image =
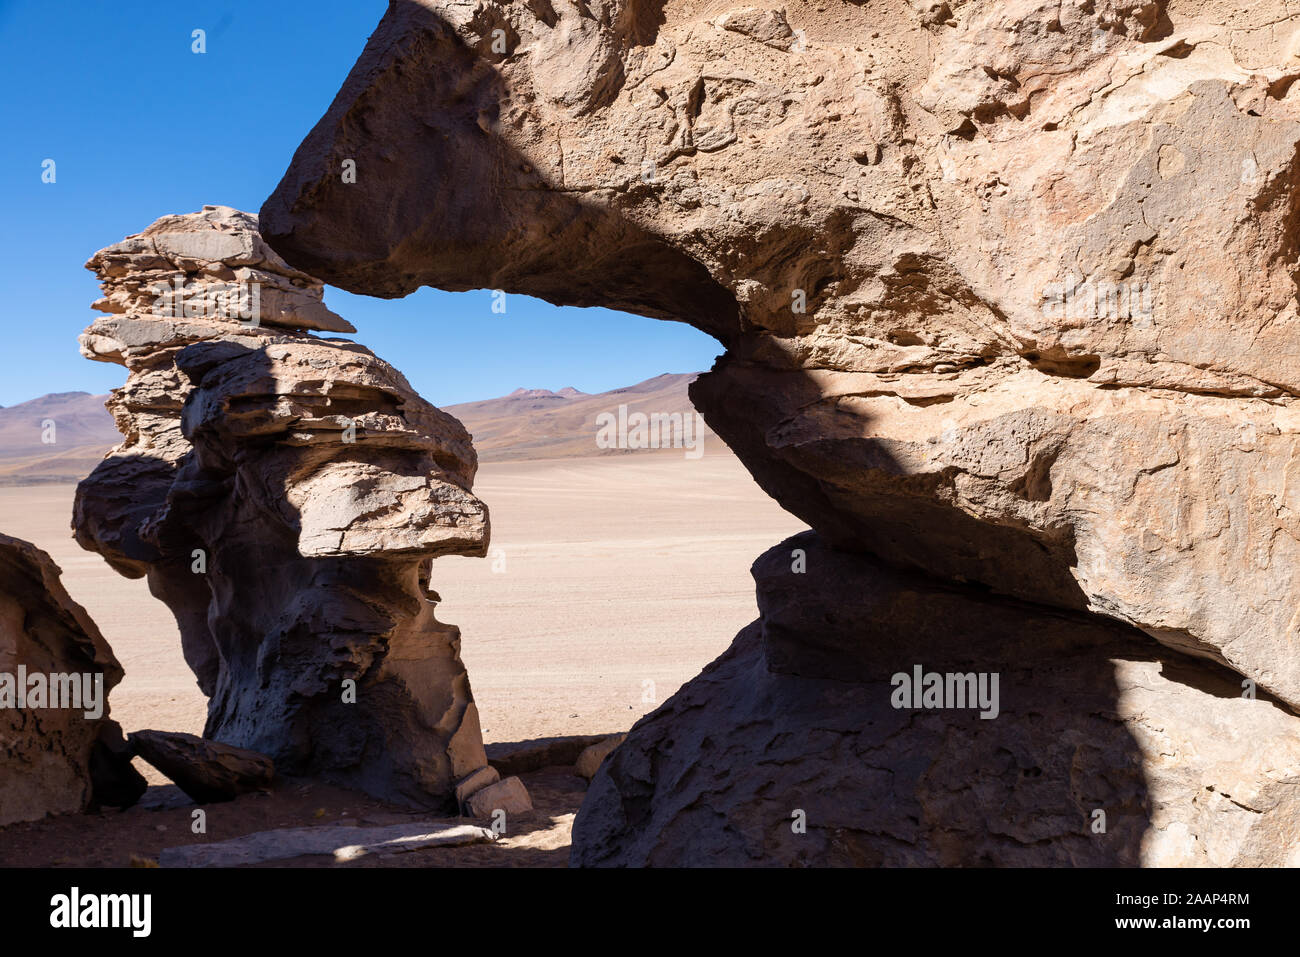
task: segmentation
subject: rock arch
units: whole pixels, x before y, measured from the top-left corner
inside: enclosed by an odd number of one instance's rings
[[[1266,2],[1228,26],[1207,26],[1171,3],[1050,8],[1027,2],[788,6],[783,11],[614,0],[582,6],[401,0],[391,5],[340,92],[261,211],[264,234],[286,260],[350,291],[394,297],[425,283],[448,289],[491,287],[690,322],[718,337],[728,352],[693,388],[692,400],[770,494],[816,529],[812,584],[791,585],[780,545],[755,565],[764,615],[721,660],[635,729],[594,783],[575,830],[576,863],[1295,863],[1276,836],[1295,827],[1300,659],[1288,652],[1296,636],[1297,393],[1294,180],[1300,125],[1288,50],[1268,24],[1283,12]],[[902,725],[886,699],[891,675],[917,665],[1013,675],[1011,704],[995,722],[937,710]],[[784,822],[817,799],[804,842]],[[1093,811],[1109,809],[1110,828],[1093,830]],[[344,159],[356,161],[356,183],[338,176]]]

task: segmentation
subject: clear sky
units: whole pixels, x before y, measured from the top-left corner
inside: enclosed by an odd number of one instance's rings
[[[80,358],[75,337],[97,315],[88,308],[99,288],[83,264],[95,250],[142,230],[160,215],[195,211],[210,203],[257,211],[284,171],[297,145],[325,110],[387,6],[379,0],[0,0],[0,89],[4,120],[0,156],[0,321],[0,405],[11,405],[52,391],[105,391],[124,382],[123,368]],[[512,294],[505,315],[492,314],[487,290],[455,294],[423,289],[401,301],[358,297],[327,286],[325,303],[358,327],[356,338],[401,369],[420,393],[438,406],[497,396],[519,387],[603,391],[664,373],[707,370],[722,346],[692,327],[597,309],[560,308]],[[192,53],[191,32],[205,29],[207,53]],[[54,159],[56,182],[42,183],[42,163]]]

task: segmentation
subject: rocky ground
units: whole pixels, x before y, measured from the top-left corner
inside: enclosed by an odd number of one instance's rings
[[[98,813],[67,815],[0,827],[0,867],[103,867],[154,866],[164,848],[228,839],[271,829],[356,824],[375,827],[413,821],[434,821],[445,824],[469,823],[462,819],[440,819],[368,797],[364,794],[314,782],[281,778],[269,791],[243,795],[231,802],[206,805],[208,834],[195,836],[190,830],[195,805],[172,785],[152,786],[140,805],[124,811],[108,809]],[[564,867],[567,863],[572,823],[586,786],[572,767],[552,767],[522,775],[534,803],[534,812],[512,816],[506,834],[495,842],[456,847],[431,848],[390,855],[370,855],[344,863],[319,855],[274,860],[251,866],[335,867]]]

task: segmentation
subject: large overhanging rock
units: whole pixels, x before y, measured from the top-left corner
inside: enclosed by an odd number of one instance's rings
[[[303,143],[260,216],[267,241],[291,263],[351,291],[397,297],[425,284],[450,289],[487,287],[689,322],[719,338],[728,351],[692,388],[693,400],[767,491],[840,550],[873,554],[896,566],[1060,610],[1101,615],[1134,626],[1168,647],[1225,665],[1293,707],[1300,704],[1296,568],[1300,555],[1300,321],[1296,301],[1300,119],[1299,21],[1277,0],[1221,14],[1201,3],[976,1],[946,4],[800,4],[782,9],[609,0],[583,6],[405,0],[391,5],[329,110]]]
[[[1282,3],[1256,3],[1221,27],[1170,4],[965,2],[944,22],[917,8],[833,5],[707,15],[702,6],[610,1],[586,8],[406,1],[392,5],[329,111],[303,144],[261,216],[268,240],[289,260],[349,290],[396,297],[424,284],[453,289],[495,287],[575,304],[614,306],[693,323],[728,344],[729,355],[694,387],[700,409],[776,498],[840,545],[1033,601],[1097,611],[1134,624],[1166,644],[1220,660],[1287,700],[1300,705],[1300,656],[1291,655],[1300,543],[1295,396],[1300,390],[1295,194],[1299,72]]]
[[[81,812],[97,804],[132,805],[145,790],[145,781],[131,766],[122,746],[120,727],[109,717],[108,694],[122,679],[124,671],[97,627],[82,607],[70,598],[60,580],[61,571],[48,554],[26,541],[0,534],[0,825],[38,819],[48,814]]]
[[[205,738],[270,755],[281,772],[321,775],[408,804],[451,804],[456,781],[486,765],[476,711],[459,653],[459,631],[436,620],[426,581],[430,559],[447,554],[484,554],[488,535],[487,511],[470,491],[477,459],[461,423],[422,400],[398,371],[354,342],[314,337],[307,329],[350,328],[320,304],[320,284],[287,266],[261,242],[255,217],[223,207],[206,207],[201,213],[163,218],[143,233],[98,253],[88,264],[104,282],[110,317],[97,320],[80,338],[87,357],[124,364],[130,376],[108,403],[126,440],[78,487],[73,524],[79,541],[131,578],[147,574],[152,592],[170,606],[179,624],[185,655],[210,703]],[[270,317],[245,308],[263,279],[279,297]],[[168,287],[181,290],[178,303],[143,291]],[[151,248],[169,251],[172,272]]]

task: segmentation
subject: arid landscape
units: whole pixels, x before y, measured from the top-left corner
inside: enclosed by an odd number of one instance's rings
[[[619,456],[631,451],[669,451],[604,449],[597,444],[597,418],[603,413],[617,414],[618,405],[626,405],[630,413],[690,414],[693,410],[686,390],[696,374],[666,374],[625,388],[591,395],[569,388],[556,391],[522,387],[505,396],[443,407],[445,411],[461,420],[472,432],[480,463]],[[77,484],[121,438],[105,405],[108,396],[79,392],[42,396],[0,410],[0,485]],[[704,425],[703,453],[730,455],[728,448]],[[52,441],[41,423],[57,422]]]
[[[107,396],[80,392],[43,396],[0,410],[0,485],[28,485],[48,483],[74,484],[92,470],[107,451],[118,443],[121,437],[104,405]],[[41,424],[52,421],[58,423],[52,435]]]
[[[326,868],[529,867],[592,869],[997,869],[999,878],[948,885],[1000,933],[1070,935],[1074,908],[1116,931],[1150,908],[1175,929],[1249,928],[1248,897],[1225,877],[1207,902],[1161,880],[1169,868],[1263,874],[1300,865],[1300,14],[1280,0],[798,0],[773,8],[712,0],[378,0],[286,2],[192,26],[176,11],[131,18],[131,33],[87,3],[60,72],[11,41],[0,65],[25,64],[18,136],[25,159],[14,215],[30,227],[1,254],[15,323],[0,418],[0,866],[212,873],[208,868]],[[108,111],[90,68],[103,35],[122,41],[123,80]],[[938,900],[934,886],[874,876],[863,906]],[[77,928],[76,885],[50,899],[52,929]],[[194,138],[164,136],[139,117],[201,116]],[[47,24],[22,3],[0,13],[53,43]]]
[[[756,614],[749,564],[764,542],[804,527],[759,490],[734,455],[716,440],[695,460],[678,450],[604,451],[595,446],[594,416],[624,403],[674,412],[690,411],[685,389],[693,375],[675,375],[597,396],[560,396],[543,390],[447,409],[487,436],[476,488],[492,500],[493,549],[485,558],[446,557],[435,560],[431,584],[445,597],[438,614],[468,635],[462,648],[490,757],[500,744],[623,733],[727,647],[720,635],[743,628]],[[142,580],[126,580],[74,541],[69,526],[76,486],[57,481],[67,459],[40,442],[40,422],[52,416],[71,425],[81,454],[98,459],[107,449],[93,444],[112,423],[98,396],[49,397],[0,411],[0,426],[32,484],[0,486],[0,514],[9,533],[47,550],[62,569],[64,586],[100,626],[127,674],[112,696],[112,715],[125,729],[156,728],[201,735],[208,705],[183,657],[175,619]],[[132,860],[155,861],[163,848],[189,842],[190,801],[147,761],[134,761],[153,789],[134,810],[0,828],[0,866],[125,866]],[[568,766],[540,768],[523,775],[536,811],[520,819],[519,831],[492,845],[426,850],[394,857],[364,858],[336,866],[564,866],[571,826],[586,783]],[[339,819],[373,825],[429,818],[349,791],[294,781],[273,791],[244,796],[211,812],[225,838],[274,827],[334,825]],[[306,867],[333,863],[326,856],[278,861]],[[512,436],[547,458],[530,461]],[[498,440],[492,429],[509,428]]]
[[[736,458],[719,447],[697,462],[664,452],[484,465],[475,486],[493,500],[494,554],[485,558],[447,557],[436,561],[431,582],[444,598],[438,614],[465,632],[464,653],[487,742],[626,731],[636,719],[657,705],[727,647],[717,630],[739,630],[757,614],[749,568],[756,548],[776,534],[791,535],[804,527],[759,491]],[[201,734],[207,705],[182,657],[175,620],[141,580],[126,580],[74,542],[68,527],[75,486],[0,487],[0,509],[10,533],[47,550],[63,570],[63,583],[100,626],[127,672],[112,697],[113,716],[128,728],[157,728]]]

